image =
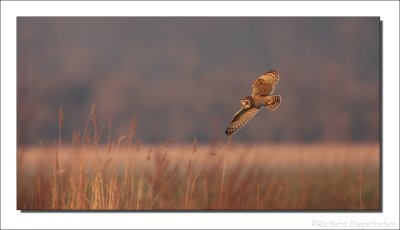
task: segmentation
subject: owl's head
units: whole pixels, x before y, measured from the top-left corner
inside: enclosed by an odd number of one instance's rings
[[[254,102],[252,98],[248,96],[249,97],[246,97],[241,100],[241,104],[242,104],[245,109],[246,107],[246,109],[251,107]]]

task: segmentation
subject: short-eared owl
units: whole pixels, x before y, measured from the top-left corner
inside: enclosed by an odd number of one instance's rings
[[[275,85],[279,82],[279,73],[272,69],[267,72],[263,74],[257,79],[253,82],[252,86],[253,92],[251,96],[244,97],[241,101],[242,106],[243,106],[241,110],[237,112],[226,129],[225,134],[230,135],[234,133],[241,128],[260,110],[262,106],[266,106],[269,111],[273,111],[280,105],[281,99],[281,95],[271,95],[275,89]]]

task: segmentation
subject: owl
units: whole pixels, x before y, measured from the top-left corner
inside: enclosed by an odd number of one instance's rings
[[[241,101],[242,109],[235,114],[230,123],[226,129],[225,134],[229,136],[236,132],[246,124],[247,124],[252,117],[260,110],[262,106],[265,106],[268,111],[273,111],[280,106],[281,100],[281,95],[270,95],[274,92],[276,84],[279,82],[279,73],[272,69],[267,72],[263,74],[257,79],[253,82],[252,86],[253,92],[251,96],[244,97]]]

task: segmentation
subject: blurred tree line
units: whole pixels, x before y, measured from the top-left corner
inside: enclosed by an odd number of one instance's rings
[[[235,135],[234,140],[240,142],[358,142],[379,140],[380,73],[379,18],[375,17],[322,18],[316,17],[293,18],[279,17],[220,17],[208,18],[170,17],[166,18],[148,17],[105,18],[53,17],[18,17],[17,22],[17,127],[19,144],[35,144],[39,141],[50,143],[56,140],[58,108],[63,105],[65,120],[63,139],[70,142],[73,132],[82,133],[92,103],[96,104],[97,122],[103,133],[101,141],[106,141],[110,122],[111,126],[110,134],[113,140],[129,132],[131,120],[135,118],[137,125],[137,139],[150,143],[171,140],[177,142],[192,142],[195,137],[201,142],[225,141],[224,131],[232,116],[241,108],[240,99],[251,94],[251,83],[262,73],[272,68],[280,71],[280,80],[274,94],[282,94],[282,105],[274,112],[260,111],[249,124]]]

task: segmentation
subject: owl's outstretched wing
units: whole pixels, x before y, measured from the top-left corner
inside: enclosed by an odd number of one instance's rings
[[[247,109],[243,107],[240,111],[237,112],[226,129],[225,133],[226,135],[230,135],[234,133],[244,126],[245,124],[249,122],[249,121],[259,110],[260,109],[255,107],[247,108]]]
[[[267,96],[273,93],[275,86],[279,81],[279,73],[276,71],[272,69],[262,75],[252,83],[253,92],[252,96],[254,97],[258,97]]]

